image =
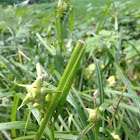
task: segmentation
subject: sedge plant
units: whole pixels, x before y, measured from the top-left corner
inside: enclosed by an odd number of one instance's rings
[[[26,88],[27,92],[27,94],[24,99],[22,103],[18,109],[19,109],[23,106],[29,103],[32,103],[32,108],[37,108],[39,111],[41,116],[39,117],[43,118],[42,122],[40,126],[36,135],[35,140],[40,140],[50,120],[53,115],[54,111],[56,110],[55,120],[56,120],[61,111],[72,84],[73,83],[76,72],[80,64],[80,62],[84,53],[85,47],[85,43],[81,40],[79,40],[74,50],[67,66],[59,84],[56,90],[51,89],[43,86],[43,83],[46,75],[43,74],[37,77],[37,79],[30,85],[26,85],[18,84],[19,86],[24,87]],[[56,108],[57,106],[57,110]]]

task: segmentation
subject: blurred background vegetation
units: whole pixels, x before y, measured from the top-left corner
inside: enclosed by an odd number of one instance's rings
[[[93,94],[97,89],[100,93],[98,96],[96,106],[101,106],[103,109],[105,118],[109,117],[111,119],[115,111],[115,108],[120,98],[124,86],[128,83],[127,89],[124,94],[116,113],[111,126],[108,127],[108,122],[101,126],[99,135],[99,139],[115,139],[115,135],[117,140],[121,139],[128,140],[136,140],[140,139],[140,108],[140,0],[134,0],[73,0],[65,1],[62,5],[58,5],[58,1],[54,0],[32,0],[28,1],[20,0],[1,0],[0,3],[0,107],[0,139],[11,139],[14,137],[20,137],[24,136],[24,126],[21,124],[27,120],[29,111],[26,106],[17,111],[17,107],[21,104],[23,98],[26,94],[26,90],[16,85],[15,83],[24,84],[30,84],[37,78],[36,64],[40,63],[42,67],[42,72],[47,74],[46,82],[49,83],[51,82],[50,87],[55,89],[56,88],[68,62],[75,46],[78,40],[81,39],[86,42],[86,49],[74,81],[73,86],[69,93],[63,112],[55,124],[54,130],[51,130],[52,134],[55,139],[75,139],[80,137],[80,139],[94,139],[95,130],[92,128],[87,135],[81,134],[88,124],[88,114],[85,108],[95,108],[93,101]],[[14,122],[19,121],[19,126],[16,131],[6,131],[13,129],[13,127],[5,128],[8,126],[8,122]],[[29,122],[35,124],[38,129],[37,119],[34,111],[30,117]],[[26,136],[31,136],[32,129],[27,129]],[[101,105],[100,99],[102,94],[104,101]],[[53,139],[47,136],[46,138]]]

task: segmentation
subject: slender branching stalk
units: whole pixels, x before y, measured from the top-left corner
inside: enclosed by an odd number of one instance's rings
[[[121,94],[118,102],[114,113],[111,119],[109,124],[108,124],[107,128],[111,125],[115,116],[119,105],[122,98],[123,94],[125,91],[128,85],[128,82],[127,82],[122,92],[122,94]]]

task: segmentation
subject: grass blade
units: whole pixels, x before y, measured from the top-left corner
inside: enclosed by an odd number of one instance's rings
[[[3,135],[4,134],[7,139],[8,140],[13,140],[9,137],[11,136],[5,131],[2,131]]]
[[[115,63],[115,65],[114,63],[115,67],[119,74],[124,84],[126,85],[127,81],[128,83],[127,89],[129,94],[134,95],[136,96],[137,94],[134,90],[133,91],[131,87],[134,86],[132,84],[128,79],[123,73],[120,67]],[[134,103],[138,109],[139,111],[139,116],[140,114],[140,102],[136,99],[132,99]]]
[[[127,127],[126,123],[122,122],[122,126],[124,129],[124,130],[128,136],[130,140],[136,140],[136,138],[134,138],[134,135],[133,137],[129,129],[128,130],[128,125]]]
[[[55,49],[52,47],[47,45],[47,44],[40,35],[39,33],[36,33],[36,35],[44,46],[45,46],[50,53],[50,54],[55,55],[56,53]]]
[[[106,10],[103,15],[101,19],[97,29],[96,31],[97,35],[98,33],[103,27],[101,27],[103,21],[105,17],[108,13],[108,10],[111,4],[111,1],[110,1],[106,9]]]
[[[26,122],[24,130],[24,137],[25,135],[25,134],[27,127],[30,117],[33,106],[31,106],[29,110],[29,111]]]
[[[121,28],[119,40],[119,44],[116,55],[116,62],[118,63],[119,60],[121,56],[121,52],[119,51],[121,51],[122,39],[123,33],[123,29]]]
[[[15,94],[14,96],[14,100],[12,109],[11,122],[16,121],[16,117],[18,105],[19,101],[19,97]],[[12,136],[12,137],[16,137],[16,130],[14,129],[11,130]]]
[[[0,59],[3,64],[12,72],[10,73],[14,73],[13,74],[17,79],[21,80],[21,78],[19,74],[17,73],[15,69],[14,70],[10,62],[2,56],[0,54]]]
[[[44,118],[40,127],[35,138],[35,140],[40,140],[42,135],[43,135],[45,129],[50,120],[50,119],[52,116],[54,111],[57,106],[59,107],[57,111],[57,113],[55,117],[56,119],[58,115],[62,109],[63,106],[69,91],[73,82],[74,78],[75,75],[81,60],[85,49],[85,45],[83,41],[79,41],[76,46],[68,64],[65,71],[59,84],[57,88],[58,91],[62,91],[61,95],[60,93],[55,93],[54,97],[47,110],[46,114],[47,114]],[[59,99],[60,97],[60,101]],[[58,102],[59,100],[59,104]]]
[[[100,105],[104,103],[104,92],[102,78],[100,69],[99,64],[96,58],[92,55],[93,58],[95,63],[97,76],[99,89],[100,99]],[[105,123],[102,119],[102,127],[105,127]],[[103,115],[104,117],[104,114]]]
[[[26,122],[22,121],[16,121],[12,122],[0,123],[0,131],[6,130],[17,129],[24,129],[25,127]],[[32,123],[28,123],[27,128],[27,130],[33,131],[37,131],[38,130],[38,126]]]
[[[76,94],[77,97],[80,103],[80,106],[75,97],[76,96],[73,96],[73,95],[70,91],[67,97],[67,101],[72,105],[70,106],[73,106],[76,111],[78,115],[77,115],[80,119],[80,125],[82,123],[83,128],[85,128],[88,124],[87,119],[88,119],[86,115],[86,112],[83,111],[83,108],[85,111],[85,107],[84,104],[81,99],[79,95],[75,89],[76,88],[72,87],[72,93],[73,91],[75,95]],[[92,140],[94,140],[94,135],[92,131],[88,131],[90,132],[87,134],[90,138],[91,137]],[[58,80],[60,81],[61,79],[61,75],[60,77],[59,73],[55,72],[55,74]],[[79,129],[76,130],[80,131],[81,130],[79,126],[75,127]],[[74,122],[76,126],[77,125],[79,124],[77,123],[76,125],[76,122]],[[82,109],[81,107],[82,105]]]

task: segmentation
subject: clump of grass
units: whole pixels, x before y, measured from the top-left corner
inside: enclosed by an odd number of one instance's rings
[[[137,132],[140,130],[140,124],[139,117],[140,111],[139,82],[139,61],[140,57],[139,52],[139,10],[131,5],[136,2],[118,0],[113,2],[106,1],[104,2],[98,0],[98,2],[80,1],[63,2],[57,6],[57,2],[44,4],[20,6],[20,5],[9,6],[4,8],[0,6],[0,15],[1,19],[0,26],[0,104],[0,139],[46,139],[50,140],[57,139],[88,139],[92,140],[99,139],[130,139],[137,140],[140,136]],[[31,85],[42,73],[47,77],[41,80],[40,86]],[[20,85],[29,85],[33,88],[27,90],[15,84],[15,80]],[[82,38],[86,43],[79,41],[76,46],[78,38]],[[31,97],[27,102],[27,91],[31,93],[29,97]],[[17,109],[22,103],[23,105],[18,112]],[[91,109],[89,116],[86,108]],[[98,90],[98,96],[92,94]],[[122,92],[126,88],[127,90]]]

